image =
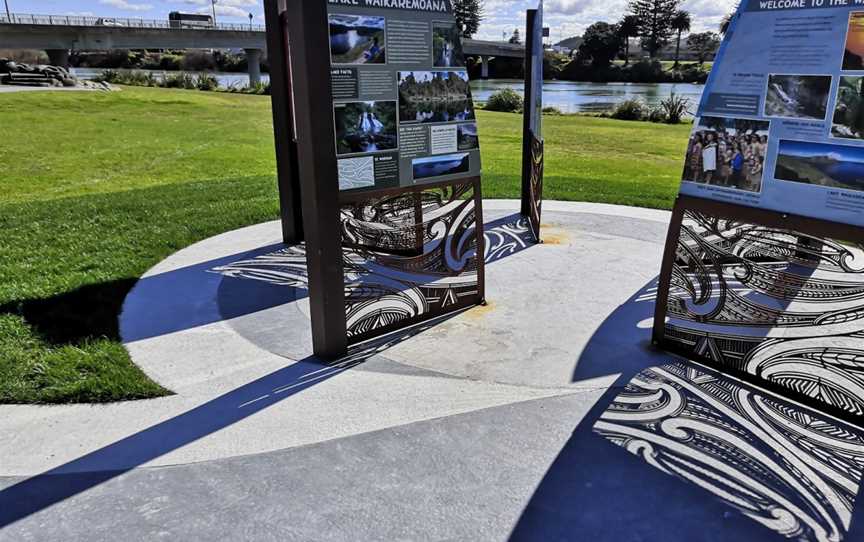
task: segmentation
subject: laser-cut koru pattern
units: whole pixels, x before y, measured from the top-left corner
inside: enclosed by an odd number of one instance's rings
[[[746,385],[734,379],[698,368],[688,363],[676,363],[643,371],[633,379],[594,425],[594,431],[667,474],[701,487],[751,519],[789,539],[818,542],[842,542],[849,529],[864,465],[864,433],[859,429]]]
[[[796,232],[745,224],[694,212],[686,212],[682,226],[671,281],[665,339],[685,354],[709,361],[726,369],[754,376],[806,398],[856,416],[864,416],[864,250],[850,243],[818,238]]]
[[[342,214],[343,244],[352,249],[344,251],[346,320],[349,342],[357,342],[396,328],[475,304],[480,301],[480,290],[482,228],[477,226],[475,180],[454,185],[424,189],[417,192],[380,197],[343,205]]]
[[[529,187],[530,203],[530,207],[529,220],[532,232],[536,241],[540,242],[540,236],[544,173],[544,141],[531,133],[531,155]]]

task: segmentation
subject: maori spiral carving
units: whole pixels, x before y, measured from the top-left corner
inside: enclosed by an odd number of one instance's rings
[[[864,465],[864,433],[859,429],[743,385],[738,381],[681,362],[644,371],[632,380],[594,426],[594,431],[665,473],[702,488],[749,518],[791,540],[821,542],[842,542],[849,529]]]
[[[346,285],[345,296],[349,340],[362,340],[393,327],[417,320],[432,317],[479,302],[479,245],[473,181],[455,185],[426,189],[419,192],[372,199],[344,205],[342,212],[343,244],[351,249],[344,252]]]
[[[529,184],[530,206],[529,221],[535,241],[539,242],[541,238],[540,236],[544,173],[544,141],[531,133],[530,156],[530,175]]]
[[[686,353],[735,371],[742,372],[787,389],[798,396],[822,403],[856,416],[864,416],[864,250],[851,244],[788,231],[740,223],[689,211],[683,223],[671,280],[666,338]]]

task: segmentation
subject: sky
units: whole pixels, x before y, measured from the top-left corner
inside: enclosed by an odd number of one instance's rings
[[[21,13],[129,17],[164,20],[170,11],[196,12],[210,12],[210,0],[7,0],[12,12]],[[545,0],[545,26],[550,27],[552,43],[580,34],[591,24],[598,21],[618,22],[627,10],[628,0]],[[486,17],[476,38],[480,39],[499,40],[506,34],[508,38],[516,27],[524,32],[526,9],[536,7],[538,0],[485,0]],[[734,8],[737,0],[684,0],[681,7],[693,14],[693,31],[717,30],[721,19]],[[261,0],[218,0],[216,6],[217,22],[248,23],[248,14],[252,13],[257,24],[263,23],[263,10]]]
[[[844,145],[837,145],[785,140],[781,140],[780,145],[780,153],[800,157],[816,157],[827,156],[837,161],[864,163],[864,148]]]

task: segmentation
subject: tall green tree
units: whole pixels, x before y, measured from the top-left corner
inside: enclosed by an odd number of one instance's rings
[[[669,43],[673,32],[671,25],[672,18],[678,10],[681,0],[631,0],[629,5],[630,13],[638,18],[640,29],[639,35],[642,39],[642,46],[649,54],[652,59]]]
[[[629,65],[630,47],[630,39],[639,36],[640,27],[638,18],[633,15],[626,15],[617,26],[618,30],[618,34],[621,38],[625,61],[625,66]]]
[[[605,22],[597,22],[588,27],[583,36],[583,40],[579,47],[579,57],[586,59],[590,58],[593,68],[603,68],[607,67],[617,55],[621,49],[621,38],[617,25],[613,25]]]
[[[483,0],[453,0],[453,8],[455,17],[462,37],[470,39],[476,34],[483,19],[485,14],[484,4]]]
[[[682,33],[690,31],[692,22],[690,13],[683,10],[679,10],[674,15],[670,23],[672,29],[677,33],[676,38],[676,46],[674,66],[676,69],[679,65],[680,53],[680,49]]]
[[[713,54],[716,52],[721,42],[720,37],[715,32],[704,32],[702,33],[695,33],[690,35],[687,40],[688,46],[696,55],[699,62],[700,66]]]

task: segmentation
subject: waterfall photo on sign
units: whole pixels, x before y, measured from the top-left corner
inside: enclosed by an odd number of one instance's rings
[[[386,60],[386,45],[385,18],[377,16],[367,16],[333,14],[329,16],[329,23],[331,58],[333,64],[384,64]]]
[[[455,23],[433,23],[433,58],[435,67],[465,67],[465,61],[459,37],[459,29]]]
[[[397,131],[396,102],[391,101],[373,102],[362,102],[336,103],[334,109],[337,153],[341,155],[392,150],[397,148]]]
[[[800,118],[818,120],[824,120],[826,116],[832,77],[827,75],[792,75],[770,74],[765,101],[765,116],[770,117]]]

